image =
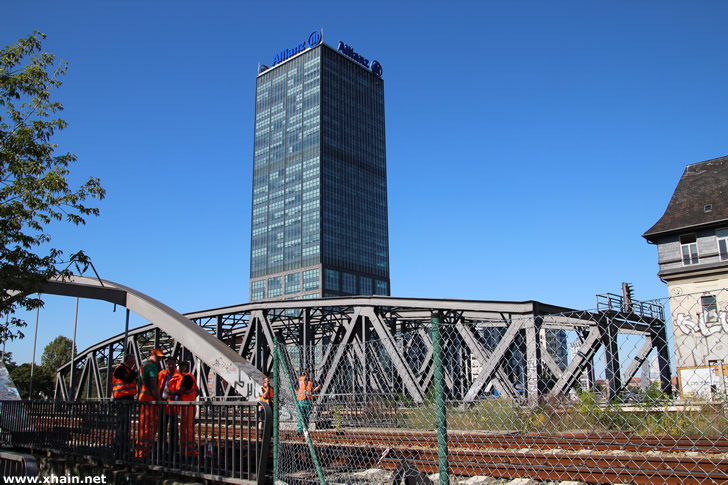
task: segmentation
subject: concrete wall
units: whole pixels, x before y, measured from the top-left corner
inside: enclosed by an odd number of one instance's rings
[[[686,397],[692,396],[706,398],[712,397],[716,391],[707,372],[702,370],[710,366],[711,362],[719,366],[723,363],[728,364],[728,275],[716,275],[688,280],[676,280],[668,283],[677,373],[680,378],[681,393]],[[702,310],[701,296],[711,295],[716,297],[718,311],[709,313]],[[692,369],[696,372],[685,372]]]

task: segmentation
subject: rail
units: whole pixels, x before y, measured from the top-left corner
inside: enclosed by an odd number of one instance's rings
[[[19,477],[23,476],[28,477],[34,477],[38,475],[38,466],[35,457],[31,455],[3,450],[0,450],[0,476],[5,477]]]
[[[317,429],[324,429],[332,427],[339,428],[343,426],[354,427],[398,427],[398,405],[392,405],[397,396],[390,393],[369,392],[365,394],[347,393],[329,394],[317,407],[312,419],[316,424]]]
[[[247,401],[207,402],[200,401],[167,403],[128,401],[0,401],[0,442],[2,446],[47,451],[63,455],[88,457],[112,463],[234,483],[265,483],[272,427],[272,411],[267,404]]]
[[[618,433],[508,434],[500,433],[451,431],[448,437],[448,461],[455,480],[451,483],[468,483],[465,478],[489,476],[493,479],[510,480],[527,477],[551,483],[572,480],[589,483],[609,484],[620,483],[672,485],[697,484],[728,484],[728,457],[728,442],[725,438],[679,439],[662,436],[639,437]],[[353,470],[372,469],[386,471],[376,483],[400,483],[398,476],[403,467],[409,468],[408,473],[430,474],[439,472],[438,445],[436,431],[392,430],[373,429],[367,430],[340,429],[334,430],[313,431],[310,436],[322,458],[328,478],[335,483],[370,483],[354,479],[361,476]],[[305,456],[306,448],[303,437],[286,430],[280,436],[290,455]],[[299,465],[300,470],[282,481],[290,482],[291,478],[305,476],[305,468]],[[313,473],[308,472],[309,481],[313,482]]]
[[[597,301],[597,311],[606,311],[622,313],[631,313],[645,318],[663,320],[664,314],[662,305],[653,301],[644,301],[632,300],[628,303],[625,302],[623,297],[619,295],[610,293],[596,295]]]

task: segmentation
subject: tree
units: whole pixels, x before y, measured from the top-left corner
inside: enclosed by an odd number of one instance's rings
[[[61,367],[71,360],[71,350],[73,342],[68,338],[64,336],[58,336],[45,346],[41,358],[41,366],[45,368],[55,375],[57,369]]]
[[[58,336],[44,347],[41,357],[41,365],[35,365],[33,369],[33,394],[32,399],[36,399],[44,397],[48,398],[53,397],[55,391],[56,375],[57,369],[70,361],[71,355],[72,341],[68,338],[64,336]],[[30,364],[26,363],[15,367],[9,371],[11,378],[16,385],[20,393],[22,399],[29,399],[30,373]]]
[[[44,397],[49,398],[54,397],[55,385],[55,372],[51,372],[43,366],[34,366],[33,373],[33,395],[29,397],[30,371],[30,363],[25,363],[18,366],[10,373],[10,377],[17,387],[22,399],[36,399]]]
[[[51,91],[61,85],[60,78],[66,73],[67,63],[62,61],[56,65],[55,56],[41,51],[45,35],[37,31],[0,51],[0,243],[0,314],[9,315],[20,309],[33,310],[43,305],[40,295],[34,296],[46,280],[69,277],[71,264],[82,265],[84,271],[90,260],[81,250],[64,259],[62,251],[49,245],[51,237],[46,228],[52,221],[65,221],[76,225],[85,224],[85,217],[99,215],[99,209],[83,204],[87,198],[102,200],[106,194],[98,179],[92,177],[77,188],[71,187],[67,179],[70,164],[76,161],[76,156],[70,153],[56,154],[57,145],[51,142],[53,135],[66,127],[67,123],[56,115],[63,109],[61,102],[51,100]],[[21,329],[27,325],[23,320],[12,316],[8,325],[0,326],[0,342],[24,336]]]
[[[5,352],[2,356],[2,362],[5,366],[9,373],[17,367],[17,365],[13,360],[12,356],[12,352]]]

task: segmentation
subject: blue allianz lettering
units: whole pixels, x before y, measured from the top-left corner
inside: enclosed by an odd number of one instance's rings
[[[340,41],[338,47],[338,51],[342,53],[356,62],[362,65],[367,68],[369,68],[369,63],[370,61],[357,53],[356,53],[352,47]]]
[[[319,31],[313,31],[309,36],[307,41],[304,41],[291,48],[283,50],[275,55],[273,59],[272,66],[282,62],[302,52],[307,49],[307,43],[309,47],[314,47],[322,42],[322,33]]]
[[[286,49],[280,52],[274,56],[272,65],[275,65],[301,52],[306,49],[306,42],[302,42],[292,48]]]

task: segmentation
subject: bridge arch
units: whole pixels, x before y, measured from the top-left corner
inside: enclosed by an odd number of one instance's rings
[[[107,301],[124,307],[152,323],[158,328],[174,338],[178,344],[188,349],[194,349],[195,357],[205,364],[211,370],[235,389],[248,389],[251,383],[261,384],[264,374],[248,362],[227,345],[186,317],[163,303],[137,290],[111,281],[79,276],[72,276],[64,280],[47,281],[40,290],[42,293]]]

